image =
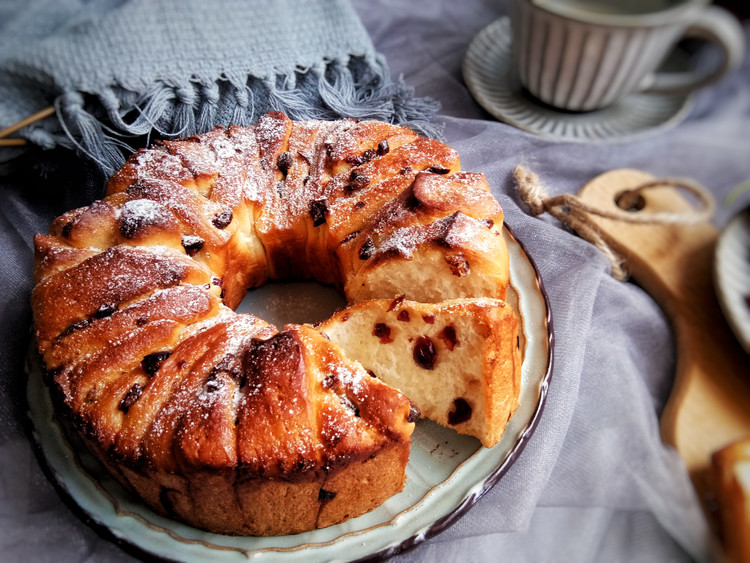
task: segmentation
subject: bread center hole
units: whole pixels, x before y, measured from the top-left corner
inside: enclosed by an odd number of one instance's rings
[[[274,325],[281,330],[285,324],[292,323],[296,324],[311,323],[325,320],[331,316],[335,310],[346,307],[347,303],[342,294],[333,288],[314,281],[299,281],[297,282],[270,282],[260,287],[249,290],[237,309],[238,313],[250,313]]]

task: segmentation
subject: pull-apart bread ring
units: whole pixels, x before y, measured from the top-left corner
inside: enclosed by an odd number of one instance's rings
[[[109,181],[105,199],[61,215],[35,242],[35,286],[32,297],[36,341],[57,413],[77,430],[89,448],[118,479],[156,511],[202,529],[224,534],[269,535],[296,533],[335,524],[373,509],[402,489],[412,433],[421,406],[448,411],[430,417],[493,446],[517,406],[520,366],[516,316],[503,301],[509,281],[507,249],[502,234],[503,214],[483,175],[461,171],[455,150],[400,127],[374,121],[296,122],[276,111],[261,117],[256,126],[219,128],[202,135],[162,143],[137,151]],[[311,278],[340,288],[358,310],[340,312],[320,326],[288,325],[281,331],[258,318],[233,312],[248,290],[270,280]],[[393,386],[406,379],[423,380],[433,372],[454,382],[431,387],[411,400]],[[409,352],[378,354],[397,344]],[[431,401],[430,394],[451,393],[446,400]],[[470,345],[480,357],[468,362]]]

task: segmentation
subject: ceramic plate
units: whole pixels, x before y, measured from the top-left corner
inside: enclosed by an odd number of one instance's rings
[[[524,130],[550,137],[575,141],[596,140],[617,140],[659,131],[675,125],[687,117],[692,106],[691,95],[633,94],[606,108],[595,111],[580,113],[561,111],[545,105],[535,99],[522,88],[512,63],[511,48],[512,33],[509,18],[502,17],[483,29],[471,42],[463,63],[463,74],[466,85],[479,104],[497,119]],[[684,61],[673,59],[668,64],[684,69]]]
[[[746,352],[750,353],[750,207],[743,210],[730,220],[720,235],[715,250],[714,271],[715,285],[718,298],[729,324]]]
[[[97,529],[153,557],[185,561],[245,562],[250,558],[258,562],[307,562],[311,560],[351,560],[375,556],[385,557],[412,546],[439,532],[456,520],[499,480],[521,452],[538,422],[551,374],[552,339],[548,304],[537,270],[521,245],[506,231],[510,254],[512,287],[508,300],[522,313],[525,344],[520,405],[499,444],[491,449],[482,448],[475,438],[463,436],[425,420],[419,421],[412,439],[412,447],[404,490],[370,513],[335,526],[296,535],[273,537],[233,537],[207,533],[157,515],[124,490],[85,449],[67,441],[55,419],[49,397],[38,366],[29,361],[27,396],[34,434],[52,477],[62,491]]]

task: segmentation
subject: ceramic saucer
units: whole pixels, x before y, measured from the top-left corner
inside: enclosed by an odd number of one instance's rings
[[[600,140],[619,140],[656,132],[674,126],[686,118],[692,106],[692,97],[688,95],[633,94],[604,109],[585,113],[575,113],[557,110],[541,103],[525,92],[520,84],[513,66],[511,53],[512,33],[509,18],[502,17],[484,28],[472,41],[463,62],[463,74],[465,82],[474,97],[481,106],[497,119],[524,130],[549,137],[575,141]]]

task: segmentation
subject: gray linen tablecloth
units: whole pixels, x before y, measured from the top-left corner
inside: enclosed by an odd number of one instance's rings
[[[539,267],[551,303],[555,332],[555,365],[544,414],[524,452],[500,482],[452,527],[398,557],[395,561],[676,561],[709,559],[708,533],[685,470],[677,453],[661,444],[657,420],[670,390],[674,367],[673,342],[667,319],[652,299],[637,285],[613,280],[603,254],[546,216],[531,219],[520,204],[512,183],[512,168],[525,163],[542,177],[552,194],[575,191],[600,172],[623,167],[637,168],[659,176],[685,176],[704,184],[721,203],[734,186],[750,177],[750,71],[748,60],[740,71],[717,85],[701,91],[687,120],[673,129],[637,140],[605,143],[553,142],[495,121],[476,104],[461,79],[460,66],[469,42],[485,25],[508,12],[507,3],[497,0],[433,1],[355,0],[354,5],[379,51],[385,54],[394,75],[402,75],[420,94],[440,100],[444,139],[459,151],[464,169],[485,173],[505,211],[506,219]],[[40,470],[22,426],[18,398],[23,392],[23,374],[1,374],[0,414],[6,423],[0,430],[0,561],[127,561],[132,557],[96,534],[69,511]],[[53,177],[60,188],[43,202],[27,186],[29,161],[21,161],[5,171],[0,212],[3,223],[3,345],[4,366],[18,367],[29,324],[28,300],[31,236],[54,215],[89,200],[93,193],[73,193],[70,188],[87,180],[84,169]],[[720,205],[715,221],[719,227],[750,198],[747,193],[730,208]]]

